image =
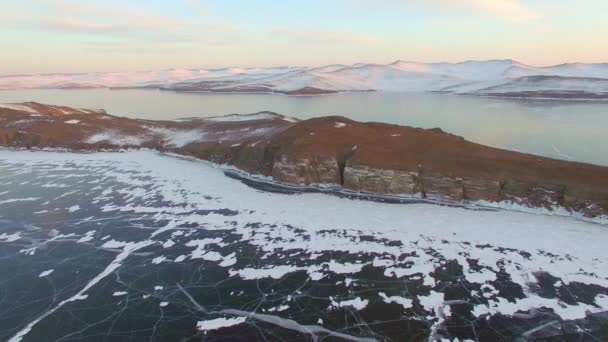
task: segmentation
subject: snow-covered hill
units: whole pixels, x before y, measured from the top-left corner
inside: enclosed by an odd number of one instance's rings
[[[467,61],[459,63],[424,63],[399,61],[389,64],[367,64],[359,63],[352,65],[337,64],[314,68],[300,67],[202,69],[174,69],[159,71],[27,75],[0,76],[0,89],[59,88],[122,87],[150,87],[178,91],[236,92],[272,92],[297,94],[306,88],[307,93],[316,94],[340,91],[441,92],[462,94],[529,97],[540,94],[544,97],[563,97],[559,94],[569,93],[568,97],[587,98],[608,98],[608,90],[604,79],[608,80],[608,64],[567,64],[545,67],[535,67],[511,60],[491,60],[487,61]]]

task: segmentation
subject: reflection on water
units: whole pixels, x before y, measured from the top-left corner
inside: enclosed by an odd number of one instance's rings
[[[498,147],[562,159],[608,165],[608,140],[605,135],[608,124],[608,103],[604,102],[521,100],[461,96],[438,94],[350,93],[310,97],[293,97],[281,95],[255,94],[213,94],[164,92],[156,90],[117,90],[96,89],[92,90],[32,90],[0,91],[0,102],[13,102],[34,101],[95,109],[102,108],[113,114],[150,119],[171,119],[192,116],[209,116],[239,113],[249,113],[266,110],[303,118],[327,115],[343,115],[359,121],[377,121],[428,128],[438,127],[476,142]]]

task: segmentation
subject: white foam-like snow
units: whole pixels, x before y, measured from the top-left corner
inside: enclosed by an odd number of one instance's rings
[[[384,292],[380,292],[378,293],[385,303],[395,303],[401,305],[405,309],[411,308],[413,303],[414,302],[410,299],[404,297],[396,296],[387,296]]]
[[[596,296],[594,301],[596,305],[597,305],[602,308],[608,308],[608,295],[600,294]]]
[[[0,201],[0,205],[5,204],[11,203],[18,202],[35,201],[40,199],[39,198],[33,197],[30,197],[26,198],[18,198],[3,200]]]
[[[80,120],[73,119],[73,120],[64,121],[64,123],[69,124],[79,124],[80,122]]]
[[[77,242],[81,243],[85,242],[89,242],[89,241],[93,240],[94,236],[96,232],[95,230],[91,231],[86,232],[84,236],[77,241]]]
[[[197,322],[197,329],[203,331],[207,331],[216,330],[241,324],[246,321],[246,317],[237,317],[233,318],[219,318],[210,320],[202,321]]]
[[[20,232],[15,232],[17,233],[10,234],[4,233],[0,234],[0,241],[11,242],[13,242],[18,240],[21,238],[20,234],[22,233]]]
[[[268,312],[281,312],[286,310],[290,308],[290,306],[288,305],[280,305],[280,306],[267,309]]]
[[[166,257],[162,256],[161,256],[154,258],[152,261],[152,263],[157,264],[159,264],[165,261],[166,259]]]
[[[369,303],[369,301],[365,299],[361,299],[360,297],[357,297],[353,299],[341,301],[336,301],[332,298],[330,296],[331,303],[331,307],[338,308],[345,308],[350,307],[355,309],[356,310],[361,310],[365,308]]]
[[[260,269],[248,268],[236,271],[234,270],[230,270],[230,276],[238,275],[242,278],[246,280],[266,278],[279,279],[287,274],[302,270],[302,268],[300,267],[289,265],[279,265],[271,267],[265,268]]]
[[[52,269],[44,271],[39,274],[39,278],[47,277],[48,276],[55,271],[53,270],[55,269]]]
[[[572,305],[565,303],[553,298],[545,298],[532,294],[525,298],[517,299],[513,302],[500,297],[495,300],[490,300],[488,305],[479,304],[474,307],[473,312],[477,317],[487,314],[493,314],[500,313],[506,315],[512,315],[517,312],[522,311],[527,311],[534,308],[540,308],[542,307],[551,309],[564,320],[568,320],[581,319],[586,317],[588,313],[595,313],[604,311],[607,306],[602,306],[598,307],[582,303]]]
[[[420,304],[424,307],[426,311],[434,311],[436,310],[444,304],[444,294],[439,292],[431,291],[429,295],[425,296],[418,296],[418,300],[420,301]]]
[[[328,263],[324,264],[327,265],[329,271],[339,274],[348,274],[357,273],[361,271],[362,269],[366,264],[360,263],[362,264],[350,263],[338,263],[333,260]]]
[[[205,259],[210,251],[206,250],[206,246],[208,245],[221,243],[222,240],[219,238],[213,238],[215,239],[210,239],[192,240],[185,244],[188,247],[196,247],[196,249],[192,251],[191,256],[192,259]]]

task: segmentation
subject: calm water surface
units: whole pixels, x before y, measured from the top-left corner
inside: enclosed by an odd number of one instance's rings
[[[463,136],[469,140],[487,145],[562,159],[608,165],[608,102],[547,101],[539,100],[518,100],[433,94],[351,93],[310,97],[294,97],[279,95],[255,94],[211,94],[166,92],[155,90],[119,90],[96,89],[92,90],[32,90],[0,91],[0,102],[14,102],[33,101],[86,108],[102,108],[113,114],[136,118],[157,119],[172,119],[193,116],[202,117],[237,113],[249,113],[266,110],[302,118],[330,115],[340,115],[361,121],[376,121],[428,128],[439,127],[449,132]]]

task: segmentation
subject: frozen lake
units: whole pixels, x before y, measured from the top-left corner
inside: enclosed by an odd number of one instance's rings
[[[34,101],[45,103],[95,109],[105,109],[112,114],[149,119],[171,119],[195,116],[212,116],[237,113],[249,113],[267,110],[301,118],[329,115],[340,115],[361,121],[376,121],[427,128],[439,127],[448,132],[463,136],[468,140],[496,147],[541,155],[561,159],[608,165],[608,102],[523,100],[475,97],[427,93],[411,94],[383,93],[348,93],[309,97],[260,94],[218,94],[166,92],[155,90],[121,90],[93,89],[89,90],[28,90],[0,91],[0,103]]]
[[[394,205],[315,194],[292,195],[263,192],[247,186],[206,163],[149,152],[103,153],[88,154],[0,150],[0,340],[19,341],[98,340],[163,341],[193,340],[280,341],[332,340],[369,341],[401,340],[424,341],[437,339],[494,341],[531,340],[605,340],[608,305],[608,230],[602,225],[578,221],[571,218],[502,211],[479,211],[425,204]]]

